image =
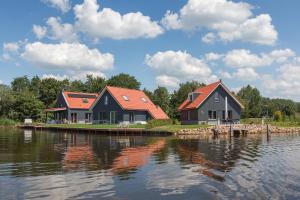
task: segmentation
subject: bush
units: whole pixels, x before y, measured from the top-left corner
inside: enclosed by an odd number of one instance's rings
[[[172,119],[153,119],[149,121],[148,122],[146,126],[147,129],[150,129],[156,127],[168,125],[172,125],[172,121],[173,123]]]
[[[278,122],[281,121],[282,121],[283,117],[281,111],[276,111],[274,114],[274,120]]]
[[[7,126],[11,126],[16,124],[16,122],[12,120],[4,118],[1,118],[0,121],[0,125]]]

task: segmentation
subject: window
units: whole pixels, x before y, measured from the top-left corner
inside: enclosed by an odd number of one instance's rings
[[[188,118],[188,120],[191,120],[191,112],[189,111],[187,112]]]
[[[189,101],[193,101],[193,94],[191,92],[188,97],[189,99]]]
[[[214,98],[215,103],[219,103],[220,102],[219,93],[216,92]]]
[[[91,121],[91,113],[85,113],[85,119],[86,123],[92,122]]]
[[[104,105],[108,105],[108,96],[105,96],[104,103]]]
[[[122,96],[125,101],[129,101],[128,97],[124,95]]]
[[[147,100],[143,97],[140,99],[145,103],[147,103]]]
[[[232,120],[232,110],[228,110],[227,113],[227,118],[228,120]],[[225,120],[226,120],[225,112],[223,109],[222,115],[222,119]]]
[[[82,101],[84,104],[90,103],[89,102],[87,98],[83,98]]]
[[[213,120],[217,119],[216,112],[217,111],[208,111],[208,118]]]
[[[99,112],[98,115],[99,113],[98,117],[99,115],[99,123],[106,123],[107,117],[106,116],[106,112]]]

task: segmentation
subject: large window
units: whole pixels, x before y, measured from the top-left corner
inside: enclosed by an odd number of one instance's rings
[[[99,118],[99,123],[106,123],[107,121],[107,117],[106,112],[101,112],[97,113],[99,114],[98,120]]]
[[[217,118],[217,116],[216,111],[208,111],[208,118],[212,120],[218,119]]]
[[[228,120],[232,120],[233,116],[232,115],[232,110],[228,110],[227,113]],[[225,112],[223,109],[222,115],[222,119],[225,120],[226,120]]]
[[[85,113],[85,119],[86,123],[90,123],[91,121],[91,113]]]
[[[214,99],[215,103],[219,103],[220,101],[219,93],[217,91],[214,96]]]

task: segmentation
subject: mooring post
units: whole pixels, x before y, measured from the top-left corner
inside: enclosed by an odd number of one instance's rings
[[[233,126],[231,122],[230,124],[230,137],[234,136],[233,135]]]
[[[270,137],[269,133],[270,135],[269,124],[267,124],[267,140],[268,142],[270,138],[268,137]]]

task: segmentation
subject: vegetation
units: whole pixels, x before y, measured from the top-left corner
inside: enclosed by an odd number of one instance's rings
[[[11,126],[16,124],[16,122],[12,120],[3,118],[0,118],[0,126]]]
[[[173,123],[174,122],[170,119],[153,119],[149,121],[148,122],[146,128],[150,129],[156,127],[168,125],[172,125]]]
[[[120,128],[118,124],[46,124],[46,126],[51,127],[71,128],[84,128],[101,129],[111,129]],[[130,124],[128,128],[140,128],[144,129],[146,126],[147,125],[139,124],[132,124],[131,126]]]
[[[63,90],[81,92],[99,93],[106,85],[135,89],[140,89],[141,83],[133,76],[122,73],[111,77],[107,80],[101,77],[95,77],[88,74],[85,80],[59,80],[52,78],[47,78],[41,79],[37,76],[32,77],[31,79],[26,76],[18,77],[11,82],[10,86],[0,85],[0,118],[5,119],[22,122],[25,118],[31,118],[37,122],[41,122],[45,120],[44,108],[53,107],[59,93]],[[262,97],[259,90],[248,85],[240,90],[236,95],[241,101],[245,107],[242,113],[242,119],[255,118],[267,118],[271,121],[275,121],[278,123],[293,123],[298,121],[300,110],[300,103],[296,103],[291,100],[283,99],[273,99]],[[154,103],[160,106],[169,116],[173,121],[173,124],[179,124],[179,117],[178,108],[181,103],[186,99],[188,94],[205,84],[195,81],[189,81],[191,82],[181,83],[178,89],[171,93],[164,87],[159,86],[152,91],[144,89],[144,91]],[[165,124],[151,121],[149,126],[153,127],[170,125],[171,123]]]
[[[151,129],[151,130],[162,131],[167,131],[175,133],[176,132],[180,130],[186,129],[190,129],[205,128],[209,127],[210,126],[205,124],[201,125],[176,125],[172,124],[174,125],[169,125],[159,126]]]

